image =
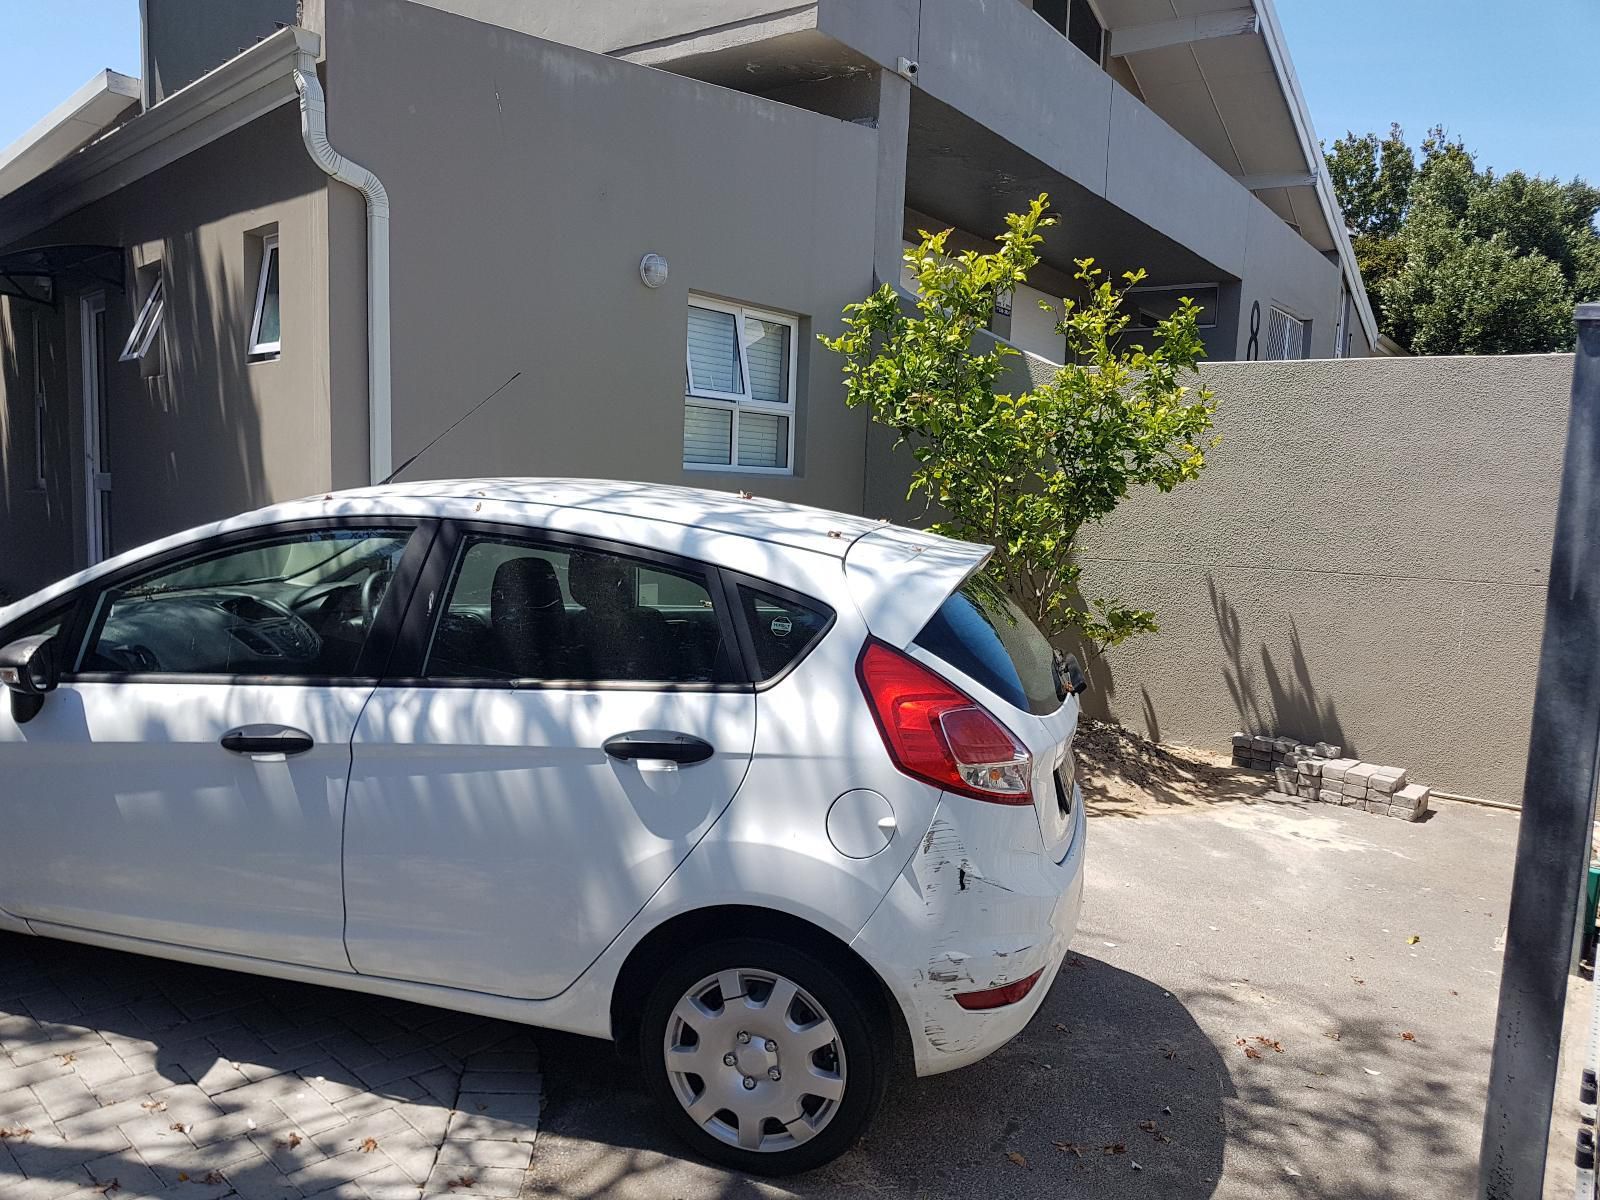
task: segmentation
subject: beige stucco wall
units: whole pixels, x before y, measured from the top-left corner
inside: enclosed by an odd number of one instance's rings
[[[167,533],[271,502],[325,490],[331,485],[327,179],[310,161],[299,138],[297,111],[288,105],[29,236],[26,245],[89,243],[127,247],[127,293],[106,287],[108,356],[107,408],[112,482],[111,548],[126,549]],[[47,488],[31,489],[32,405],[26,363],[17,360],[16,339],[29,336],[21,303],[0,309],[5,478],[0,493],[0,587],[19,595],[85,563],[83,424],[78,308],[81,296],[102,286],[79,278],[62,287],[47,351],[51,367]],[[276,361],[248,362],[247,349],[257,278],[246,235],[275,226],[279,235],[284,349]],[[138,364],[115,362],[135,316],[135,268],[162,259],[167,298],[160,376],[143,379]]]
[[[727,488],[754,487],[763,494],[852,509],[861,505],[865,416],[844,408],[837,362],[816,344],[815,334],[839,330],[841,309],[872,289],[878,138],[870,128],[537,39],[399,0],[363,0],[327,6],[329,128],[334,145],[381,176],[393,201],[391,236],[395,461],[400,462],[518,370],[519,382],[426,455],[407,477],[513,474],[586,474]],[[799,316],[796,473],[791,477],[682,470],[684,366],[688,294],[693,291]],[[647,251],[667,257],[671,279],[655,291],[641,284],[637,265]],[[452,86],[417,91],[418,79],[449,79]]]
[[[1410,767],[1415,777],[1444,790],[1510,802],[1520,797],[1572,369],[1571,355],[1537,357],[1370,359],[1273,364],[1214,364],[1203,371],[1219,400],[1218,431],[1224,439],[1201,478],[1167,495],[1140,493],[1081,540],[1086,594],[1116,596],[1157,612],[1162,630],[1113,650],[1095,670],[1095,705],[1134,729],[1171,741],[1225,750],[1234,729],[1270,730],[1339,743],[1363,759]]]

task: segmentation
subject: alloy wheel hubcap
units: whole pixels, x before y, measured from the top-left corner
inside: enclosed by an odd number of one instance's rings
[[[710,975],[687,990],[670,1017],[663,1046],[669,1082],[679,1103],[703,1130],[727,1144],[750,1151],[771,1153],[789,1149],[814,1137],[835,1117],[844,1094],[846,1067],[843,1043],[829,1015],[811,995],[787,978],[770,971],[737,968]]]

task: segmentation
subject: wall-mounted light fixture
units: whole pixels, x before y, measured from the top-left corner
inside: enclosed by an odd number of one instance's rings
[[[652,288],[658,288],[667,281],[669,273],[669,264],[663,256],[655,253],[647,253],[641,260],[639,266],[640,277],[645,286]]]

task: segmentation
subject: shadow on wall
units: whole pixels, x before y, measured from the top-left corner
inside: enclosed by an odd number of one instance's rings
[[[1311,741],[1327,741],[1341,746],[1347,754],[1354,750],[1343,730],[1334,701],[1318,693],[1293,615],[1287,617],[1291,661],[1287,675],[1279,667],[1266,643],[1259,647],[1259,668],[1247,660],[1244,635],[1238,611],[1209,574],[1206,582],[1217,629],[1226,659],[1223,671],[1225,683],[1239,718],[1241,731],[1280,734]]]

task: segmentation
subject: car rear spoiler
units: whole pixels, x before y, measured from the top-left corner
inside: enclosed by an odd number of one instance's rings
[[[849,548],[843,561],[848,588],[872,635],[901,648],[909,644],[950,594],[985,563],[993,551],[992,547],[960,541],[902,527],[886,525],[862,535]]]

